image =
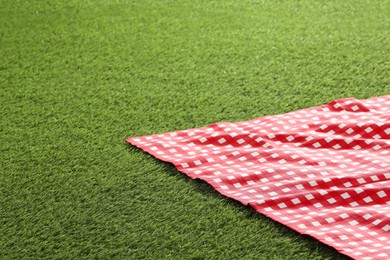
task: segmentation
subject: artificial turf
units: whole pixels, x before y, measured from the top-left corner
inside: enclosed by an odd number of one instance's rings
[[[124,139],[129,137],[203,126],[217,121],[239,121],[319,105],[335,99],[347,97],[366,98],[390,93],[390,0],[356,1],[264,1],[248,0],[232,1],[167,0],[131,1],[118,0],[76,1],[14,1],[0,0],[0,43],[1,129],[0,218],[0,259],[62,258],[143,259],[344,259],[335,250],[272,221],[232,200],[223,197],[203,182],[189,179],[168,164],[163,163],[124,143]]]

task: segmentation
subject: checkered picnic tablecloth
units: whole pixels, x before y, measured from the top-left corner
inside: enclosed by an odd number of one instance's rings
[[[216,123],[205,127],[161,134],[130,138],[125,140],[162,160],[173,163],[177,169],[191,177],[204,180],[221,193],[252,207],[259,212],[303,234],[307,234],[335,248],[342,253],[356,259],[390,259],[390,95],[363,100],[349,98],[333,101],[328,104],[284,114],[267,116],[244,122],[230,123]]]

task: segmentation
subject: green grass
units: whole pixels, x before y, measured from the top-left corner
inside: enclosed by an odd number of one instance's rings
[[[1,150],[0,181],[0,259],[58,258],[175,259],[344,259],[341,254],[309,237],[300,235],[236,202],[221,196],[205,183],[189,179],[169,165],[156,160],[137,149],[124,144],[123,140],[128,137],[203,126],[217,121],[240,121],[322,104],[334,99],[346,97],[366,98],[390,93],[390,4],[388,0],[362,1],[259,1],[254,0],[226,1],[170,0],[128,1],[115,0],[81,1],[14,1],[0,0],[0,54]]]

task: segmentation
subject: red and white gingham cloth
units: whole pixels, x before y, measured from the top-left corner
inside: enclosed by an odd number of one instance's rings
[[[390,259],[390,95],[364,100],[349,98],[333,101],[328,104],[284,114],[267,116],[248,121],[235,123],[218,123],[195,129],[131,138],[125,140],[162,160],[173,163],[178,169],[192,178],[202,179],[211,185],[222,194],[251,206],[257,211],[303,234],[307,234],[335,248],[342,253],[356,259]]]

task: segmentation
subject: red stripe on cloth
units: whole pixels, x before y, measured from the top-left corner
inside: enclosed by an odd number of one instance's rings
[[[335,248],[342,253],[356,259],[390,259],[390,95],[363,100],[349,98],[333,101],[328,104],[284,114],[267,116],[244,122],[212,124],[206,127],[146,136],[130,138],[125,141],[140,148],[161,160],[172,163],[182,172],[193,178],[203,179],[222,194],[251,206],[257,211],[303,234],[309,235]]]

